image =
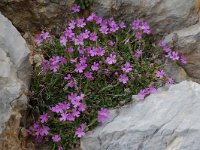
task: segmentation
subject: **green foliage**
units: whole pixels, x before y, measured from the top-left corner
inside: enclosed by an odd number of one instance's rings
[[[74,0],[74,3],[80,6],[82,8],[80,9],[84,9],[83,10],[88,8],[97,0]]]

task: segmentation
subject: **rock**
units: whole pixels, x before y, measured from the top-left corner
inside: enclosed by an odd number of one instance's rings
[[[186,65],[182,65],[182,67],[185,71],[189,77],[194,78],[192,79],[200,83],[200,23],[196,24],[187,28],[183,28],[183,29],[175,31],[165,37],[165,42],[171,44],[173,43],[172,39],[174,34],[178,35],[177,36],[177,40],[175,44],[174,42],[174,45],[179,51],[187,56],[188,63]],[[180,75],[182,73],[176,69],[178,71],[176,74],[176,75]]]
[[[30,32],[31,34],[39,32],[43,29],[47,29],[57,31],[59,27],[63,26],[67,18],[67,11],[66,13],[67,6],[71,4],[71,0],[64,0],[60,1],[56,0],[8,0],[1,0],[0,3],[0,10],[4,16],[5,16],[11,20],[14,25],[21,33]]]
[[[160,0],[98,0],[95,5],[93,9],[94,10],[100,15],[103,16],[113,16],[117,18],[122,17],[120,18],[125,18],[129,20],[132,20],[137,17],[142,17],[150,23],[154,30],[154,32],[158,33],[162,32],[163,33],[170,32],[184,27],[188,27],[191,25],[195,24],[198,20],[197,14],[195,10],[195,0],[189,0],[191,1],[185,0],[164,0],[166,1]]]
[[[6,18],[0,13],[0,72],[0,149],[3,150],[17,150],[15,149],[22,150],[21,145],[19,137],[20,131],[20,125],[22,116],[22,112],[26,109],[28,99],[27,98],[26,94],[29,84],[30,77],[31,71],[31,66],[29,62],[29,50],[24,39],[22,38],[20,34],[8,19]]]
[[[184,81],[176,85],[171,86],[167,89],[161,88],[157,94],[148,96],[144,101],[137,102],[130,104],[130,105],[120,109],[111,110],[111,118],[105,123],[98,127],[92,131],[88,132],[85,137],[81,141],[81,146],[82,150],[198,150],[200,147],[199,141],[200,139],[200,119],[199,115],[200,111],[200,84],[190,81]]]

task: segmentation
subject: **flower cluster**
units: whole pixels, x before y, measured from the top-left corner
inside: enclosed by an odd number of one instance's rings
[[[166,55],[165,56],[170,59],[174,61],[178,61],[179,60],[184,64],[188,63],[187,62],[187,60],[185,56],[180,54],[179,52],[171,50],[167,44],[163,41],[161,40],[159,43],[159,44],[162,48]]]
[[[81,11],[79,5],[74,5],[71,9],[71,19],[66,26],[60,37],[56,36],[50,36],[49,32],[42,32],[35,40],[36,44],[44,51],[44,58],[41,68],[37,68],[36,73],[38,78],[34,86],[35,96],[43,102],[39,107],[44,110],[33,125],[28,131],[32,135],[36,137],[37,143],[44,139],[50,139],[49,141],[53,142],[57,149],[62,150],[68,145],[72,144],[78,140],[75,138],[80,138],[84,136],[86,131],[93,128],[98,123],[104,123],[110,116],[108,107],[113,107],[118,105],[121,100],[128,102],[131,100],[131,95],[138,94],[139,99],[143,100],[147,95],[156,93],[156,83],[173,84],[173,79],[166,74],[162,68],[156,64],[153,56],[163,54],[168,58],[175,61],[180,61],[184,64],[187,62],[186,57],[177,52],[170,49],[167,44],[162,41],[158,44],[162,47],[162,52],[158,49],[152,48],[152,41],[145,42],[150,39],[144,37],[151,36],[151,29],[147,22],[141,19],[136,19],[129,25],[122,21],[117,22],[113,18],[105,19],[93,13],[87,17],[81,17],[77,13]],[[45,42],[42,42],[47,39],[52,39]],[[48,46],[43,47],[42,43]],[[39,82],[43,85],[38,85]]]

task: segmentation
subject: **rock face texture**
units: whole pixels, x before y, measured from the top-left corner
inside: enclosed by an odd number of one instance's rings
[[[125,17],[127,20],[131,20],[135,18],[143,18],[148,21],[153,29],[153,33],[161,33],[165,35],[169,34],[165,39],[166,42],[173,43],[172,39],[174,34],[178,34],[178,41],[173,46],[187,56],[188,60],[188,64],[184,66],[180,66],[176,64],[168,64],[166,68],[166,72],[172,73],[171,76],[178,82],[188,79],[191,79],[196,82],[200,83],[200,57],[199,42],[200,38],[199,33],[200,25],[198,22],[199,18],[198,13],[200,16],[200,0],[140,0],[98,0],[95,5],[93,9],[99,14],[103,16],[112,16],[117,18],[121,17],[121,18]]]
[[[56,31],[57,27],[59,27],[64,24],[65,19],[67,15],[66,10],[67,5],[72,1],[70,0],[61,0],[63,1],[57,0],[1,0],[0,3],[0,10],[7,18],[11,20],[15,27],[21,32],[30,32],[32,35],[34,32],[38,32],[41,31],[41,28],[46,28],[55,29]]]
[[[173,36],[176,35],[177,37],[177,41],[175,41],[174,46],[178,48],[177,49],[186,55],[188,63],[187,64],[182,66],[182,67],[186,72],[189,77],[193,78],[194,81],[200,82],[200,23],[199,23],[186,28],[184,28],[180,30],[175,31],[165,37],[165,41],[172,44],[173,42]],[[180,71],[177,73],[180,74]]]
[[[117,18],[120,17],[124,17],[130,20],[131,20],[137,17],[144,17],[147,21],[151,23],[152,27],[154,28],[154,32],[164,32],[164,33],[168,32],[185,27],[187,27],[196,23],[198,19],[197,14],[195,10],[195,0],[189,0],[191,1],[185,0],[98,0],[94,8],[95,11],[99,14],[103,16],[113,16]]]
[[[157,94],[148,96],[143,102],[135,102],[130,105],[123,108],[111,111],[111,117],[109,121],[96,128],[95,130],[88,132],[81,142],[81,146],[82,150],[198,150],[200,147],[199,143],[200,137],[200,119],[199,115],[200,107],[200,85],[194,82],[184,81],[180,83],[172,86],[167,89],[161,89]]]
[[[26,93],[29,85],[29,80],[31,72],[31,67],[29,63],[29,50],[24,39],[22,38],[20,34],[8,19],[6,18],[0,13],[0,150],[12,150],[21,149],[21,144],[19,139],[20,127],[20,121],[22,117],[22,112],[26,109],[27,101]]]

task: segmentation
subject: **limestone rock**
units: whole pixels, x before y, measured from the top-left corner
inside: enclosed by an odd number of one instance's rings
[[[67,7],[71,2],[71,0],[61,0],[63,1],[57,0],[6,0],[1,0],[0,3],[0,12],[5,16],[10,19],[16,28],[22,33],[29,32],[32,34],[36,32],[40,32],[42,28],[43,29],[51,29],[57,31],[59,27],[62,27],[65,22],[67,18],[67,14],[66,11]]]
[[[187,28],[184,28],[180,30],[175,31],[165,37],[165,42],[169,43],[169,44],[173,43],[172,39],[174,34],[178,35],[177,36],[177,40],[176,43],[174,43],[177,48],[179,51],[187,56],[188,63],[187,64],[182,66],[182,67],[185,71],[189,77],[193,78],[195,81],[200,83],[200,23],[199,23],[197,24],[196,24]],[[179,74],[179,72],[175,73],[178,74]]]
[[[8,19],[1,14],[0,15],[0,73],[0,150],[12,150],[21,149],[19,138],[20,125],[20,121],[22,117],[22,111],[26,110],[27,100],[26,93],[29,85],[29,81],[31,72],[31,67],[29,63],[29,50],[24,39],[22,38],[20,34]]]
[[[180,83],[172,86],[167,89],[162,89],[156,94],[148,96],[144,101],[135,102],[123,108],[115,110],[111,110],[111,118],[105,123],[98,127],[92,131],[88,132],[85,137],[81,141],[81,146],[82,150],[198,150],[200,147],[199,141],[200,139],[200,119],[199,115],[200,111],[200,85],[194,82],[190,81],[184,81]]]
[[[150,22],[152,27],[154,28],[154,32],[162,32],[164,33],[169,32],[186,27],[187,27],[194,24],[198,21],[198,18],[195,9],[195,0],[189,0],[191,1],[185,0],[98,0],[95,5],[93,9],[99,14],[103,16],[113,16],[117,18],[121,17],[122,18],[124,17],[130,20],[141,17],[144,18],[149,22]]]

